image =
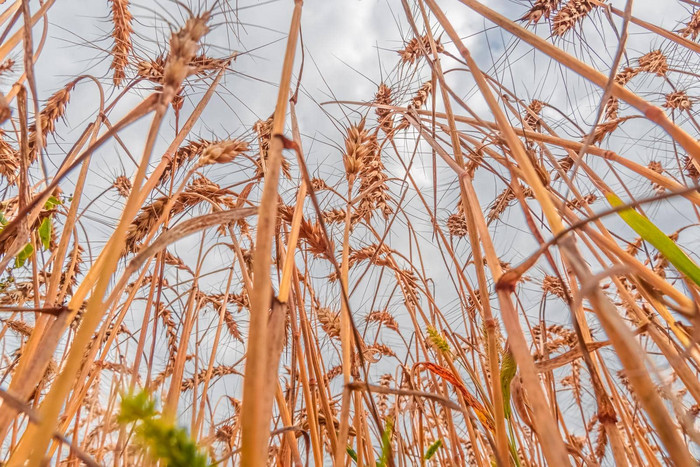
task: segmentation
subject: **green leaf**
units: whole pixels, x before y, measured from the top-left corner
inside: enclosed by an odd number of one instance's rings
[[[442,441],[439,439],[430,445],[425,454],[424,457],[425,460],[429,460],[436,452],[442,445]]]
[[[384,431],[382,435],[382,451],[381,455],[380,460],[376,463],[378,467],[385,467],[388,463],[389,457],[391,454],[391,439],[393,431],[393,420],[390,418],[386,418],[386,425]]]
[[[136,394],[126,395],[122,397],[121,409],[117,419],[119,423],[124,424],[134,423],[137,442],[148,451],[149,455],[156,461],[161,461],[162,465],[170,467],[206,467],[208,463],[207,455],[201,451],[196,442],[190,437],[185,429],[175,426],[160,415],[155,408],[155,403],[150,397],[149,393],[145,390]]]
[[[700,268],[678,247],[676,243],[672,240],[647,218],[633,209],[629,208],[618,212],[619,216],[642,238],[656,248],[662,255],[682,273],[696,284],[700,286]],[[607,192],[605,196],[611,206],[616,207],[624,206],[625,204],[620,198],[613,193]]]
[[[151,400],[147,390],[143,390],[138,393],[122,396],[121,409],[117,419],[118,423],[125,424],[131,423],[152,417],[156,415],[155,402]]]
[[[141,424],[137,430],[139,436],[149,448],[151,454],[155,459],[162,460],[164,465],[171,467],[205,467],[208,461],[207,456],[199,451],[199,447],[189,436],[185,429],[174,426],[162,420],[159,416],[158,418],[148,418]]]
[[[358,458],[357,454],[352,447],[348,446],[347,445],[346,450],[347,453],[357,464]]]
[[[511,383],[517,371],[517,364],[512,353],[508,347],[507,347],[502,360],[500,374],[500,380],[501,384],[505,418],[509,419],[511,415],[510,396],[510,389]]]
[[[38,230],[38,234],[43,247],[46,251],[50,246],[52,234],[52,225],[50,217],[46,217],[42,222]]]
[[[54,196],[50,196],[46,202],[44,206],[44,209],[50,210],[51,209],[62,204],[62,201],[57,198]]]
[[[29,243],[20,251],[15,259],[15,268],[19,268],[23,266],[26,262],[34,253],[34,249],[33,244]]]

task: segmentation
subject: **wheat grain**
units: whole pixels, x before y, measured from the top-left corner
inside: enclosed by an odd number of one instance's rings
[[[16,173],[19,168],[18,154],[6,140],[4,131],[0,130],[0,173],[5,179],[8,184],[16,184]]]
[[[422,108],[426,103],[431,93],[432,89],[432,82],[427,81],[420,87],[409,103],[407,107],[410,110],[417,110]],[[396,131],[406,129],[410,125],[406,117],[403,116],[395,130]]]
[[[4,320],[0,321],[10,329],[19,334],[25,337],[29,337],[33,329],[33,327],[23,321],[19,320],[11,320],[7,319],[9,320]]]
[[[501,215],[516,199],[515,193],[511,187],[508,187],[493,201],[486,217],[488,223],[490,223],[501,216]],[[532,190],[526,187],[523,191],[523,196],[526,198],[533,196]]]
[[[362,260],[369,260],[373,264],[379,266],[389,266],[393,263],[386,257],[392,252],[384,243],[380,246],[376,244],[372,244],[360,249],[351,249],[349,253],[349,267],[352,267]]]
[[[666,56],[658,49],[641,56],[638,60],[639,66],[639,70],[655,74],[658,76],[664,76],[668,71],[668,65]]]
[[[466,237],[468,234],[468,226],[466,217],[462,211],[449,215],[446,224],[450,235],[457,237]]]
[[[399,331],[398,323],[390,313],[386,311],[375,310],[369,313],[365,318],[368,323],[379,323],[384,326],[398,333]]]
[[[327,224],[331,224],[344,223],[346,216],[346,212],[341,209],[331,209],[322,213],[324,222]]]
[[[14,70],[15,62],[13,59],[8,58],[1,63],[0,64],[0,75],[11,72]]]
[[[596,6],[594,3],[588,0],[569,0],[556,14],[552,21],[551,31],[554,36],[562,36],[584,20]]]
[[[523,118],[524,123],[530,128],[535,131],[540,131],[541,127],[540,118],[539,116],[544,104],[542,101],[536,100],[532,100],[528,106]]]
[[[127,198],[130,193],[132,188],[131,181],[125,175],[119,175],[116,179],[112,186],[116,189],[120,196]]]
[[[526,14],[519,19],[522,21],[527,21],[529,25],[532,23],[537,24],[541,18],[549,19],[552,13],[558,9],[561,2],[561,0],[536,0]]]
[[[647,168],[658,174],[663,174],[664,170],[661,162],[657,161],[651,161],[647,166]],[[652,182],[652,187],[657,193],[661,193],[665,191],[664,187],[655,182]]]
[[[270,145],[270,140],[272,136],[272,130],[273,116],[264,121],[260,120],[253,125],[253,130],[258,134],[259,152],[259,156],[256,160],[256,176],[261,177],[265,174],[265,165],[268,157],[268,153]],[[286,178],[291,179],[291,166],[289,161],[283,158],[281,168],[282,172]]]
[[[627,118],[616,118],[618,119],[610,120],[606,121],[597,125],[596,126],[593,132],[592,144],[598,144],[602,142],[605,138],[616,130],[621,123],[627,120]]]
[[[385,172],[385,167],[382,161],[381,154],[376,141],[376,137],[371,136],[363,144],[365,151],[358,151],[358,157],[364,157],[360,165],[358,176],[360,181],[359,190],[363,195],[352,221],[362,218],[368,223],[374,210],[380,210],[384,218],[388,219],[393,212],[392,208],[389,204],[390,200],[389,191],[387,184],[388,177]]]
[[[184,391],[193,389],[196,381],[200,384],[203,383],[208,371],[206,369],[201,371],[194,377],[183,379],[181,383],[181,389]],[[213,368],[211,376],[213,378],[219,378],[227,375],[236,374],[240,374],[236,368],[232,366],[228,365],[218,365]]]
[[[129,7],[129,0],[110,0],[112,5],[112,20],[114,25],[112,35],[114,41],[114,45],[112,49],[112,55],[113,59],[110,68],[114,70],[113,81],[115,86],[120,86],[125,76],[125,69],[128,64],[128,59],[133,47],[132,45],[131,36],[133,32],[132,25],[132,16]]]
[[[314,191],[318,191],[329,190],[330,188],[323,179],[315,177],[311,179],[311,186]]]
[[[198,166],[202,166],[219,163],[225,163],[230,162],[238,156],[248,150],[248,143],[240,140],[224,140],[208,145],[204,148],[198,162]]]
[[[393,112],[389,109],[377,107],[375,111],[377,116],[378,124],[379,128],[387,134],[391,134],[393,127]],[[382,83],[379,87],[374,100],[375,104],[389,106],[393,104],[391,95],[392,91],[386,84]]]
[[[399,55],[403,64],[415,64],[418,59],[424,56],[426,52],[429,54],[431,49],[429,36],[425,35],[420,38],[413,38],[406,44],[404,49],[402,49],[397,52]],[[439,40],[435,40],[436,52],[441,53],[445,50]]]
[[[343,155],[343,162],[345,166],[346,177],[350,180],[353,181],[361,171],[365,162],[373,157],[371,153],[377,151],[377,145],[376,136],[370,135],[369,131],[365,127],[365,120],[363,119],[358,124],[351,126],[347,129],[347,135],[345,139],[345,151]]]
[[[696,40],[700,31],[700,10],[695,10],[690,19],[687,23],[685,27],[680,30],[679,33],[682,37],[690,37],[692,41]]]
[[[45,147],[48,135],[54,133],[56,129],[56,122],[64,116],[67,105],[70,99],[71,93],[78,81],[74,80],[53,94],[48,100],[44,108],[40,113],[39,118],[39,123],[41,127],[42,141],[39,143],[41,148]],[[30,157],[31,162],[35,161],[37,157],[37,128],[36,123],[32,123],[29,128],[29,135]]]
[[[166,57],[161,55],[153,59],[145,59],[137,61],[136,70],[137,77],[162,85],[164,74],[166,61]],[[228,64],[228,60],[224,59],[209,57],[203,54],[194,57],[189,63],[187,76],[203,76],[213,71],[217,71]]]
[[[686,92],[682,91],[674,91],[674,92],[666,94],[665,99],[663,106],[667,108],[673,109],[684,110],[686,111],[692,109],[692,103]]]
[[[209,30],[207,24],[210,14],[206,13],[201,16],[193,17],[188,19],[184,27],[180,30],[172,35],[170,41],[170,52],[164,66],[163,73],[163,89],[160,98],[160,104],[166,106],[170,104],[178,93],[183,82],[190,72],[191,64],[199,48],[199,42],[202,38]]]
[[[560,279],[554,276],[549,275],[545,275],[542,281],[542,290],[546,293],[555,295],[563,300],[567,299],[566,293],[564,285]]]
[[[333,312],[329,308],[321,307],[317,309],[317,314],[318,320],[322,328],[329,337],[339,339],[340,335],[340,319],[338,313]]]
[[[688,156],[684,156],[683,163],[683,168],[687,176],[694,180],[700,179],[700,173],[697,168],[692,159]]]
[[[567,201],[566,204],[567,208],[574,210],[580,210],[583,206],[587,205],[589,206],[594,203],[597,199],[597,195],[592,193],[582,197]]]
[[[328,239],[325,235],[320,223],[317,221],[311,222],[302,217],[299,233],[300,238],[304,239],[309,248],[309,250],[314,256],[319,257],[324,256],[334,251],[334,246],[332,242],[329,243]]]

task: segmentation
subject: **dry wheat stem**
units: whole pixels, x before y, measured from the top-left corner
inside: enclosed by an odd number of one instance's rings
[[[241,465],[246,466],[263,465],[263,459],[266,459],[266,448],[270,433],[269,425],[272,408],[272,392],[274,388],[266,378],[266,372],[269,367],[277,368],[278,360],[267,359],[266,349],[268,332],[267,325],[267,316],[271,301],[271,283],[269,275],[271,244],[276,217],[277,189],[282,158],[282,138],[293,65],[300,25],[302,1],[296,0],[292,16],[273,122],[272,138],[263,193],[260,203],[254,258],[253,277],[253,290],[250,313],[250,326],[248,340],[246,368],[243,390],[241,449]]]

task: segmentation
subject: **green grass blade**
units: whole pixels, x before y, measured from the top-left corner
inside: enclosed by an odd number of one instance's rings
[[[45,250],[49,249],[51,243],[52,233],[52,227],[51,218],[47,216],[42,222],[39,227],[38,232],[39,237],[42,245]]]
[[[358,458],[357,454],[352,447],[348,446],[347,445],[346,450],[347,453],[357,464]]]
[[[511,351],[507,349],[503,356],[502,365],[501,363],[500,380],[502,389],[502,393],[505,419],[509,419],[511,415],[510,394],[510,389],[511,383],[517,372],[517,364]]]
[[[677,268],[680,272],[693,281],[696,285],[700,286],[700,268],[678,247],[676,243],[672,240],[647,218],[637,212],[633,209],[629,208],[618,212],[619,216],[643,239],[652,245]],[[626,205],[619,197],[609,191],[605,196],[612,207],[618,207]]]
[[[380,459],[376,463],[377,467],[387,467],[389,458],[391,455],[391,439],[393,432],[394,425],[392,418],[387,418],[386,421],[385,429],[382,435],[382,450]]]
[[[162,465],[170,467],[205,467],[209,464],[207,456],[194,439],[190,437],[185,429],[176,426],[164,419],[155,408],[155,403],[148,392],[144,390],[134,394],[123,394],[121,408],[117,418],[118,422],[124,426],[133,423],[137,441],[152,456],[154,461],[160,461]]]
[[[34,254],[34,248],[31,243],[27,243],[24,248],[20,251],[15,259],[15,268],[19,268],[23,266],[28,259]]]
[[[428,460],[433,457],[433,456],[442,445],[442,441],[439,439],[430,445],[425,454],[424,457],[425,460]]]

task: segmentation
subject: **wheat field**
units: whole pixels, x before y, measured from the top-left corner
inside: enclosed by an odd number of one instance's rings
[[[0,465],[179,466],[238,465],[432,466],[697,465],[700,458],[700,141],[696,108],[700,94],[700,3],[693,0],[420,0],[370,1],[94,0],[6,0],[0,8]]]

